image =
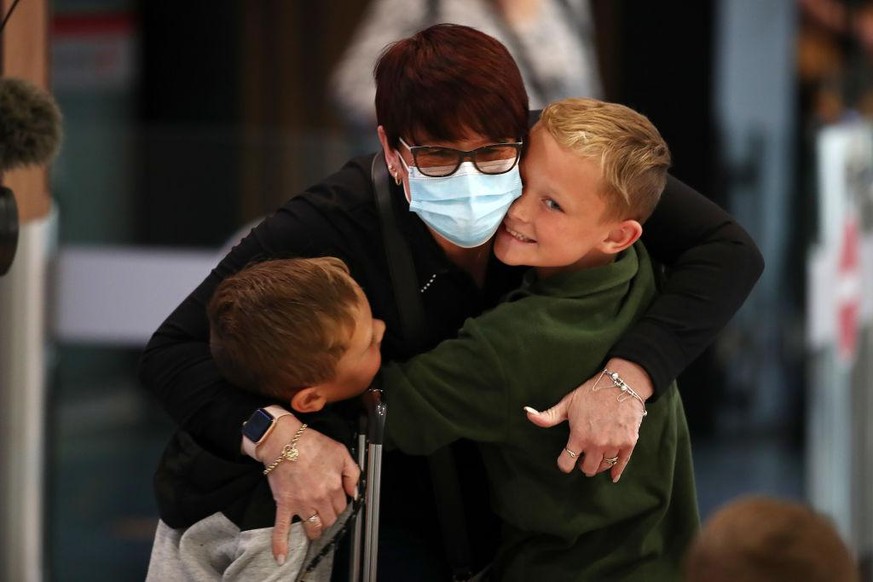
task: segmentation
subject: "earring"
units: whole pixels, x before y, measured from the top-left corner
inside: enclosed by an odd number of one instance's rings
[[[395,182],[396,185],[401,185],[401,181],[399,177],[395,167],[389,163],[388,168],[389,172],[393,178]]]

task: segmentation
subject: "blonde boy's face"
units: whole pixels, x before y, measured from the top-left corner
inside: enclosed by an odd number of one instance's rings
[[[383,321],[373,318],[369,303],[363,292],[358,288],[359,301],[355,313],[355,327],[347,350],[338,362],[334,379],[323,384],[324,395],[327,402],[334,402],[347,399],[362,393],[369,387],[381,364],[380,346],[386,328]]]
[[[564,271],[593,267],[608,263],[615,257],[608,242],[621,221],[603,219],[607,206],[599,191],[601,184],[601,169],[595,161],[583,159],[561,147],[539,122],[530,132],[528,149],[521,163],[521,172],[524,184],[523,194],[511,206],[495,239],[494,250],[497,257],[506,264],[537,267],[540,276],[544,277]]]

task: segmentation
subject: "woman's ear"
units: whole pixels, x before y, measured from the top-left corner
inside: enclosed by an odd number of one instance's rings
[[[642,233],[642,225],[636,220],[629,219],[620,222],[610,229],[608,235],[600,244],[600,250],[605,253],[610,254],[616,254],[627,248],[636,242],[640,237]]]
[[[386,161],[390,164],[395,161],[393,158],[396,154],[396,151],[392,148],[391,148],[389,143],[383,126],[379,125],[377,128],[377,135],[383,152],[385,157]]]
[[[296,412],[307,413],[320,411],[326,405],[326,399],[322,390],[318,387],[306,387],[295,393],[290,402],[291,406]]]
[[[394,181],[396,185],[401,185],[403,178],[402,172],[403,168],[399,158],[400,154],[393,148],[389,144],[388,139],[383,126],[379,125],[377,128],[377,133],[389,173]]]
[[[392,177],[396,178],[396,171],[400,165],[399,154],[389,143],[388,139],[383,126],[379,125],[377,128],[377,132],[380,144],[387,164]]]

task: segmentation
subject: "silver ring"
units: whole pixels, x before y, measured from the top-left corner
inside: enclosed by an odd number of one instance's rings
[[[603,459],[603,463],[609,467],[611,467],[617,464],[618,460],[618,456],[614,456],[614,457],[605,458]]]
[[[322,523],[319,516],[317,512],[310,516],[310,517],[306,518],[306,521],[314,525]]]
[[[578,455],[579,454],[573,451],[568,448],[564,448],[565,452],[573,459],[576,459]]]

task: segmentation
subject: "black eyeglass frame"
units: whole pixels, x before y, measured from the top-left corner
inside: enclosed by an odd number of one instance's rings
[[[466,151],[443,146],[435,146],[421,145],[411,146],[404,141],[403,138],[398,138],[400,143],[409,150],[413,157],[414,164],[423,175],[430,177],[447,177],[453,175],[460,167],[465,160],[469,159],[477,170],[483,174],[490,175],[499,175],[507,173],[517,166],[521,157],[524,144],[523,140],[512,142],[503,142],[488,144],[475,149]],[[507,169],[497,172],[483,170],[476,161],[476,155],[481,151],[491,149],[496,147],[512,147],[515,151],[515,158],[513,163]],[[426,150],[436,150],[455,153],[457,157],[456,165],[450,173],[436,175],[430,173],[419,164],[418,157],[419,153]]]

